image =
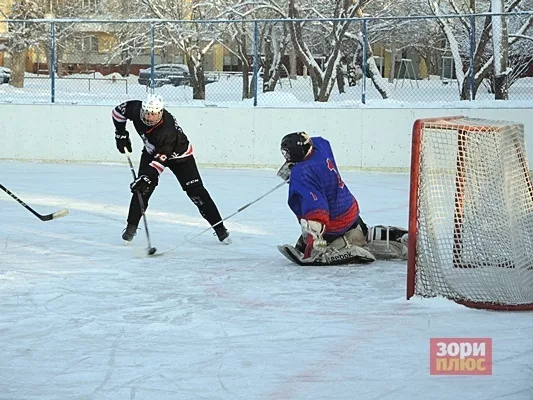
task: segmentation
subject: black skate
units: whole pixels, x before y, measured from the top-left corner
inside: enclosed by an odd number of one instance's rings
[[[132,241],[136,234],[137,228],[137,226],[132,224],[127,223],[129,224],[127,226],[124,230],[122,234],[122,239],[128,242]]]
[[[221,243],[226,244],[231,244],[232,242],[230,238],[229,237],[229,233],[226,228],[222,225],[217,225],[214,229],[215,231],[214,235],[215,234],[218,238]]]

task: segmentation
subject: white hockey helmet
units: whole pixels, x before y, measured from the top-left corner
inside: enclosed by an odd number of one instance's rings
[[[153,126],[160,122],[163,116],[164,107],[163,98],[159,95],[153,94],[149,94],[146,99],[142,104],[140,112],[140,116],[141,120],[145,125],[149,126]]]

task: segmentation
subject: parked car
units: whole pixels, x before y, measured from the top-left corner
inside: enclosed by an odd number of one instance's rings
[[[9,68],[3,67],[0,66],[0,84],[7,83],[9,83],[11,76],[11,71]]]
[[[190,84],[190,74],[187,66],[183,64],[162,64],[154,66],[154,83],[155,87],[160,87],[164,85],[182,86]],[[139,76],[138,81],[140,85],[150,86],[151,80],[151,68],[147,68],[139,70]],[[217,77],[215,76],[205,75],[205,83],[208,84],[217,81]]]

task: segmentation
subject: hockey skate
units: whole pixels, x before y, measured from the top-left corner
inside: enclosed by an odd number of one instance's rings
[[[216,235],[221,243],[228,245],[232,243],[231,239],[229,237],[229,233],[226,228],[222,225],[218,225],[213,229],[215,230],[214,235]]]
[[[130,224],[128,223],[127,227],[124,230],[122,234],[122,238],[127,244],[127,242],[131,242],[136,235],[137,227],[136,225]]]

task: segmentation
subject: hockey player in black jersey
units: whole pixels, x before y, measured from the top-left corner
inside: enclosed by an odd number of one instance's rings
[[[127,221],[127,226],[123,233],[122,238],[127,241],[131,241],[135,235],[141,216],[141,212],[136,191],[141,193],[145,209],[148,205],[148,201],[158,183],[159,177],[166,167],[171,170],[188,196],[198,208],[201,215],[210,225],[214,225],[221,220],[221,216],[215,204],[210,195],[203,185],[195,160],[191,143],[171,113],[165,109],[161,96],[150,94],[145,101],[133,100],[124,102],[113,109],[112,117],[115,128],[115,138],[118,151],[123,153],[132,151],[131,142],[126,126],[127,120],[131,120],[136,130],[144,142],[137,178],[130,186],[133,195],[131,199]],[[222,222],[213,228],[220,242],[227,244],[231,243],[228,232]]]

